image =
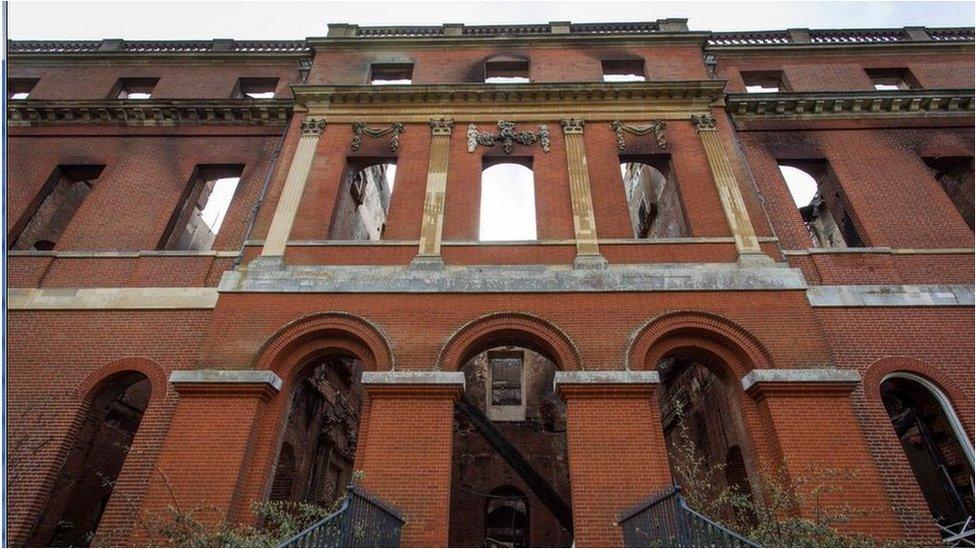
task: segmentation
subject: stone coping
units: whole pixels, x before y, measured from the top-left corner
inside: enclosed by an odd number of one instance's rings
[[[906,307],[929,306],[961,306],[972,307],[976,302],[972,285],[837,285],[835,286],[812,286],[806,290],[808,299],[812,307]]]
[[[280,392],[283,385],[282,379],[273,372],[268,370],[223,370],[201,369],[199,370],[177,370],[172,372],[169,378],[170,383],[179,384],[200,384],[215,385],[226,384],[230,385],[239,384],[265,384]]]
[[[212,309],[216,306],[219,291],[215,288],[193,287],[151,287],[147,288],[11,288],[7,289],[7,306],[9,310],[58,310],[177,309]]]
[[[758,383],[834,383],[846,384],[857,383],[861,378],[857,371],[821,368],[816,369],[759,369],[751,371],[741,379],[743,390],[748,391]]]
[[[465,387],[465,378],[463,372],[433,371],[367,371],[362,374],[362,385],[436,385]]]

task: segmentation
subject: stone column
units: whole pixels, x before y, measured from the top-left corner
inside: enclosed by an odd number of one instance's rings
[[[622,547],[622,529],[616,523],[620,513],[641,500],[672,484],[656,392],[659,381],[657,371],[576,371],[572,372],[557,372],[554,381],[555,389],[567,404],[567,432],[575,543],[576,547]]]
[[[451,135],[454,123],[452,119],[440,118],[430,120],[432,134],[425,200],[418,255],[412,262],[412,267],[442,269],[444,264],[440,255],[447,177],[449,163]]]
[[[730,159],[718,133],[715,118],[709,114],[691,116],[691,120],[699,135],[709,163],[722,205],[724,213],[733,235],[740,260],[745,256],[753,258],[765,257],[762,252],[738,185]]]
[[[763,421],[773,438],[774,466],[781,468],[793,483],[805,477],[810,479],[798,489],[807,495],[819,484],[828,486],[828,490],[805,502],[800,510],[806,516],[840,511],[850,515],[849,522],[838,525],[842,531],[867,535],[879,539],[902,537],[902,528],[894,516],[878,471],[856,417],[850,395],[859,383],[860,377],[857,371],[829,369],[753,370],[741,380],[745,392],[758,401]]]
[[[253,519],[248,502],[243,501],[242,494],[254,451],[257,430],[267,403],[282,388],[282,380],[271,371],[240,370],[178,370],[171,373],[170,380],[181,397],[172,419],[163,448],[150,479],[139,513],[145,520],[134,525],[129,544],[137,546],[161,542],[157,533],[148,531],[146,527],[161,519],[169,518],[167,507],[175,507],[185,512],[196,510],[195,517],[207,521],[248,523]]]
[[[364,472],[363,486],[395,507],[403,516],[406,522],[401,537],[401,547],[446,547],[448,543],[454,424],[454,402],[464,390],[464,376],[462,372],[423,371],[419,372],[364,372],[362,380],[366,395],[366,403],[360,426],[359,445],[357,449],[356,469]]]
[[[607,263],[599,251],[585,151],[583,135],[584,120],[575,118],[561,119],[566,149],[577,254],[574,264],[575,268],[605,268]]]
[[[280,257],[284,255],[287,242],[305,187],[318,143],[324,129],[325,121],[319,118],[305,117],[301,123],[301,133],[283,189],[279,197],[276,209],[261,253],[262,257]]]

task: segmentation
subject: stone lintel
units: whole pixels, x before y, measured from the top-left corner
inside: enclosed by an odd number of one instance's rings
[[[810,369],[758,369],[750,372],[741,379],[743,390],[750,392],[765,384],[786,385],[796,386],[801,390],[803,385],[814,386],[832,385],[845,386],[851,386],[857,384],[861,378],[857,371],[822,368],[812,368]]]
[[[180,395],[196,394],[211,396],[247,396],[252,395],[266,400],[278,393],[283,385],[282,379],[273,372],[266,370],[223,370],[202,369],[198,370],[177,370],[172,372],[169,379]]]

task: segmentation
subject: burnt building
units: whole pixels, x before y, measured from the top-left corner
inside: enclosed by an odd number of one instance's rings
[[[922,28],[732,32],[690,31],[682,19],[638,23],[401,27],[330,24],[326,36],[292,41],[10,41],[7,89],[8,539],[12,545],[143,545],[156,542],[148,522],[171,506],[206,510],[212,520],[251,525],[253,501],[332,502],[353,479],[402,513],[404,546],[621,546],[620,512],[682,478],[672,456],[680,421],[715,472],[712,480],[761,499],[760,479],[771,470],[796,478],[811,470],[841,471],[818,506],[858,509],[842,530],[915,545],[938,544],[972,528],[974,386],[973,28]]]

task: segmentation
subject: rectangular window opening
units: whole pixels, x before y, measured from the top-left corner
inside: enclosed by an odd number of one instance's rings
[[[625,155],[620,158],[621,174],[635,238],[643,239],[664,238],[677,238],[689,236],[679,189],[669,155]]]
[[[529,72],[529,60],[507,59],[505,60],[497,60],[485,62],[485,83],[497,84],[514,83],[530,83]]]
[[[628,59],[624,60],[602,60],[603,78],[604,82],[619,82],[646,81],[643,59]]]
[[[159,78],[120,78],[109,98],[128,100],[147,100],[151,98],[152,91],[158,82]]]
[[[10,78],[7,82],[7,98],[10,100],[23,100],[28,99],[31,92],[40,79],[34,78]]]
[[[875,90],[883,91],[898,90],[919,89],[920,86],[915,78],[907,68],[884,68],[882,69],[866,69],[866,72],[871,79]]]
[[[176,211],[167,228],[163,248],[168,250],[205,251],[211,250],[235,195],[243,169],[242,165],[206,165],[197,167],[186,189],[180,208]]]
[[[971,230],[974,230],[974,214],[976,214],[976,205],[974,205],[974,157],[934,157],[923,159],[933,176],[940,184],[952,202]]]
[[[370,75],[370,83],[373,85],[408,85],[412,83],[412,74],[414,65],[411,63],[375,63],[371,64]]]
[[[10,249],[17,250],[52,250],[90,192],[105,167],[101,165],[66,165],[56,168],[28,210],[31,215],[24,217],[11,234],[17,234]]]
[[[375,159],[355,158],[349,159],[343,180],[342,189],[338,197],[329,234],[330,239],[345,240],[380,241],[384,235],[396,178],[396,158]]]
[[[482,170],[479,221],[479,241],[537,241],[537,232],[534,181],[534,177],[530,158],[519,159],[506,156],[503,162],[496,163],[486,162],[487,167]]]
[[[746,89],[747,93],[765,93],[786,92],[790,91],[785,81],[782,71],[753,71],[741,73]]]
[[[239,78],[232,97],[237,98],[264,99],[270,99],[274,98],[278,82],[278,78]]]
[[[837,248],[864,247],[865,244],[857,229],[850,211],[850,205],[838,179],[825,159],[815,160],[787,160],[779,161],[779,168],[797,207],[808,233],[813,248]]]

